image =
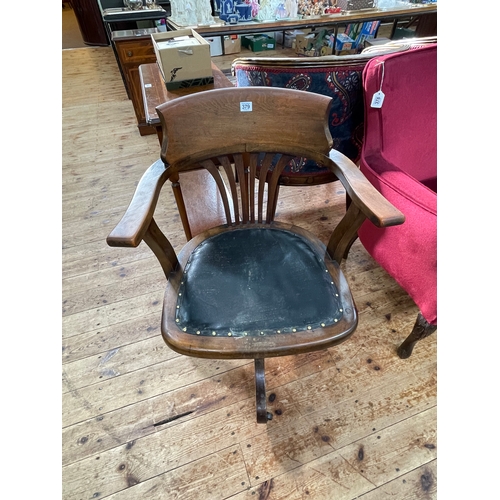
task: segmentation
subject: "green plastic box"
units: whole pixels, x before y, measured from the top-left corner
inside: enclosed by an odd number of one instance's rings
[[[256,35],[243,35],[241,38],[241,42],[242,46],[250,49],[254,52],[269,50],[274,50],[276,47],[276,42],[274,38],[264,34],[258,34]]]

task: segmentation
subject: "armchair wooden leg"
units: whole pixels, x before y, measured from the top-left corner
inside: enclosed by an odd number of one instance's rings
[[[405,341],[401,344],[397,350],[397,353],[400,358],[403,359],[410,357],[416,342],[430,335],[436,331],[437,325],[429,324],[419,312],[418,316],[412,331]]]
[[[264,358],[260,359],[255,359],[255,373],[256,395],[257,417],[257,423],[262,423],[266,424],[268,420],[272,420],[272,413],[267,412],[266,397],[265,381]]]

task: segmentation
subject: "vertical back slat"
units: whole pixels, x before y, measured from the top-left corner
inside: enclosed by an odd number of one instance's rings
[[[242,222],[247,223],[249,219],[249,212],[248,185],[248,181],[247,177],[249,173],[245,171],[245,165],[248,165],[248,154],[247,153],[243,154],[234,154],[234,163],[237,177],[239,182],[240,190],[241,201],[242,217]]]
[[[293,158],[293,156],[287,155],[281,155],[272,173],[268,183],[268,197],[267,204],[266,223],[270,223],[274,219],[274,215],[276,210],[277,202],[279,191],[279,183],[278,185],[279,178],[283,170],[286,166]]]
[[[226,187],[218,169],[212,160],[206,160],[201,162],[200,161],[200,165],[209,171],[216,183],[220,193],[224,208],[228,225],[232,225],[232,218],[228,199],[226,191]]]
[[[260,166],[259,178],[258,195],[258,207],[257,212],[258,222],[262,224],[263,218],[264,196],[264,191],[266,184],[267,175],[270,169],[270,167],[275,156],[275,154],[271,153],[266,153],[262,162]]]
[[[228,179],[231,196],[233,203],[234,223],[239,224],[240,222],[239,210],[238,195],[238,191],[236,185],[236,181],[231,163],[228,156],[219,156],[218,160],[224,169],[227,179]]]
[[[249,202],[250,212],[250,221],[255,223],[255,183],[259,153],[253,153],[250,157],[248,179],[249,177],[249,194],[250,198]]]

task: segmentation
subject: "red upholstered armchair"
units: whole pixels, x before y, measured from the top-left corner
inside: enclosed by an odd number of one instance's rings
[[[368,62],[363,73],[363,80],[365,107],[365,129],[360,164],[361,171],[384,196],[406,216],[405,223],[388,231],[364,224],[358,232],[361,243],[373,257],[410,295],[420,310],[413,331],[397,350],[401,358],[409,357],[416,342],[437,330],[437,55],[437,43],[422,48],[376,57]],[[373,99],[380,90],[384,94],[383,101],[373,105]]]

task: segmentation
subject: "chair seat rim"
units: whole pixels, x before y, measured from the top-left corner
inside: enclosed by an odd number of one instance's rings
[[[311,233],[299,227],[274,221],[270,224],[260,223],[239,224],[232,226],[224,225],[216,227],[202,233],[189,241],[179,253],[179,266],[170,274],[165,293],[161,326],[162,337],[168,346],[175,351],[188,356],[223,359],[254,359],[297,354],[324,349],[343,342],[355,331],[358,322],[356,307],[346,280],[337,262],[328,255],[325,245]],[[184,273],[184,268],[192,252],[209,237],[225,232],[255,228],[274,229],[290,231],[307,239],[317,254],[324,256],[324,262],[336,284],[344,310],[341,319],[335,324],[290,332],[266,332],[261,335],[245,337],[235,337],[226,335],[206,336],[199,336],[182,331],[175,322],[175,315],[178,292]]]

